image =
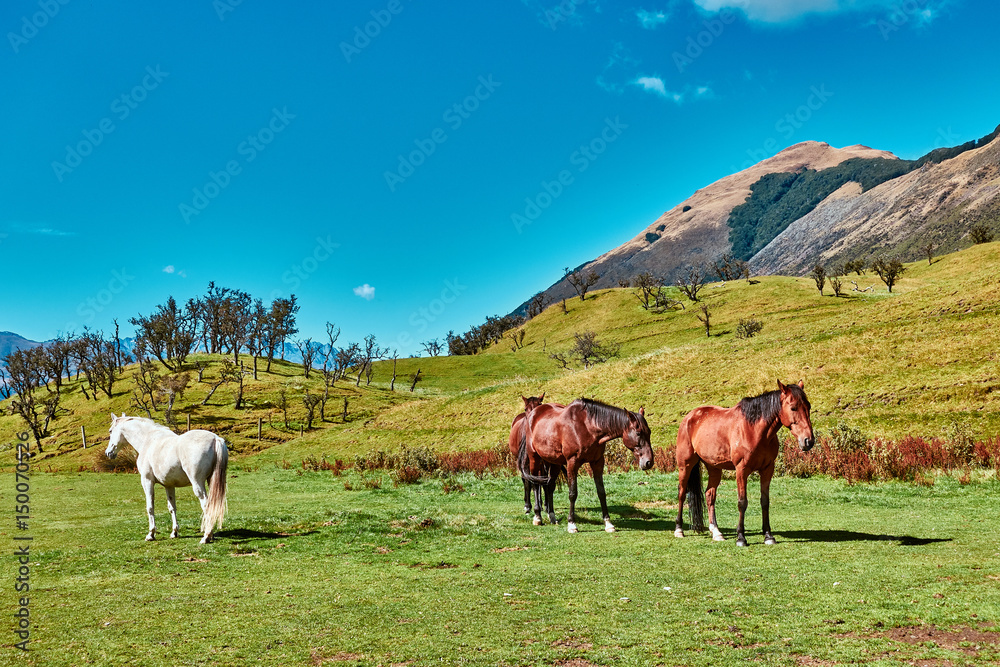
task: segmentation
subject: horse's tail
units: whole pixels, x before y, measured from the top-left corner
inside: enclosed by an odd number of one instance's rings
[[[534,475],[530,472],[530,467],[528,461],[528,429],[527,418],[521,422],[521,428],[518,453],[518,468],[523,479],[535,484],[546,485],[553,481],[558,475],[558,467],[553,476],[553,466],[545,462],[543,463],[545,474],[544,476]]]
[[[692,530],[699,533],[704,532],[706,528],[704,521],[704,495],[702,490],[701,467],[701,461],[697,460],[689,477],[687,488],[687,497],[691,521]]]
[[[203,533],[211,533],[217,525],[221,528],[227,509],[227,484],[228,450],[224,439],[216,435],[214,445],[215,462],[209,480],[208,499],[203,514],[201,528]]]

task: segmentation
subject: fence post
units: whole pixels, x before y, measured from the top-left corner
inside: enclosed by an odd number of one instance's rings
[[[258,417],[257,424],[257,440],[259,441],[261,440],[262,426],[262,421],[261,417]]]
[[[186,430],[190,432],[191,420],[190,413],[185,416],[187,417],[187,421]]]
[[[348,400],[345,396],[344,400],[343,415],[343,420],[346,424],[347,419],[348,407]]]
[[[85,426],[81,425],[81,435],[83,447],[85,449],[87,448],[87,444]]]

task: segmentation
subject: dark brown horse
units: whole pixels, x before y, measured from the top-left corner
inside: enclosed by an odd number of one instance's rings
[[[624,443],[638,458],[640,469],[647,470],[653,466],[653,453],[650,441],[650,430],[641,407],[638,413],[587,399],[577,399],[565,408],[548,403],[537,407],[527,414],[527,426],[518,459],[522,476],[545,487],[546,501],[550,522],[556,523],[551,499],[556,476],[560,467],[565,466],[569,493],[568,533],[576,533],[575,510],[578,471],[584,463],[590,463],[607,532],[614,532],[615,528],[610,520],[603,481],[605,446],[610,441],[621,437]],[[541,524],[541,508],[536,495],[534,524]]]
[[[539,397],[527,397],[521,396],[524,406],[524,411],[516,415],[511,426],[509,438],[509,444],[512,460],[517,461],[523,430],[526,425],[526,414],[543,403],[545,394],[543,393]],[[531,514],[531,492],[533,484],[529,479],[522,478],[524,489],[524,514]]]
[[[788,427],[796,438],[802,451],[808,451],[815,443],[810,417],[811,406],[803,389],[803,382],[787,386],[778,381],[779,389],[754,397],[744,398],[733,408],[705,406],[692,410],[681,423],[678,434],[676,453],[679,475],[678,508],[675,537],[683,537],[682,516],[685,493],[689,492],[693,529],[697,532],[704,532],[700,464],[704,462],[708,470],[708,484],[704,499],[708,506],[711,532],[715,541],[725,540],[716,523],[715,500],[723,469],[736,471],[739,517],[737,532],[737,546],[746,546],[744,531],[744,517],[747,506],[747,479],[756,470],[760,475],[763,533],[766,544],[775,544],[769,521],[769,487],[779,449],[777,433],[782,426]]]

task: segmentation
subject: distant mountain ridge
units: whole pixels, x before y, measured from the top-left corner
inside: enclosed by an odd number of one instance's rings
[[[857,145],[837,149],[824,142],[808,141],[796,144],[751,167],[712,183],[666,212],[629,241],[578,267],[601,275],[595,289],[613,287],[647,270],[671,283],[688,267],[708,264],[727,252],[749,261],[754,272],[801,275],[816,261],[837,262],[878,251],[896,252],[911,261],[920,255],[919,247],[933,241],[942,253],[956,248],[968,225],[977,220],[993,220],[1000,205],[996,153],[1000,151],[1000,127],[982,138],[955,147],[935,149],[917,160],[901,160],[890,152]],[[564,278],[543,291],[549,302],[576,296],[572,287]],[[922,211],[919,215],[906,215],[905,207]],[[527,300],[514,313],[525,314]],[[892,185],[909,184],[901,190]]]
[[[7,331],[0,331],[0,369],[5,366],[3,359],[9,354],[17,350],[35,347],[44,344],[41,342],[33,341],[13,332]]]

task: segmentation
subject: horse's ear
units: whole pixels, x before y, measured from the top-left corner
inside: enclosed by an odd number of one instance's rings
[[[804,379],[800,379],[798,386],[800,389],[804,389]]]
[[[786,393],[787,387],[779,380],[778,379],[777,382],[779,389],[782,393]]]
[[[645,412],[644,411],[644,407],[640,407],[640,409],[638,413],[640,416],[644,416]]]
[[[544,400],[545,392],[541,392],[543,393],[539,396],[539,401],[544,404]]]
[[[111,414],[111,417],[112,425],[118,418],[112,411]]]

